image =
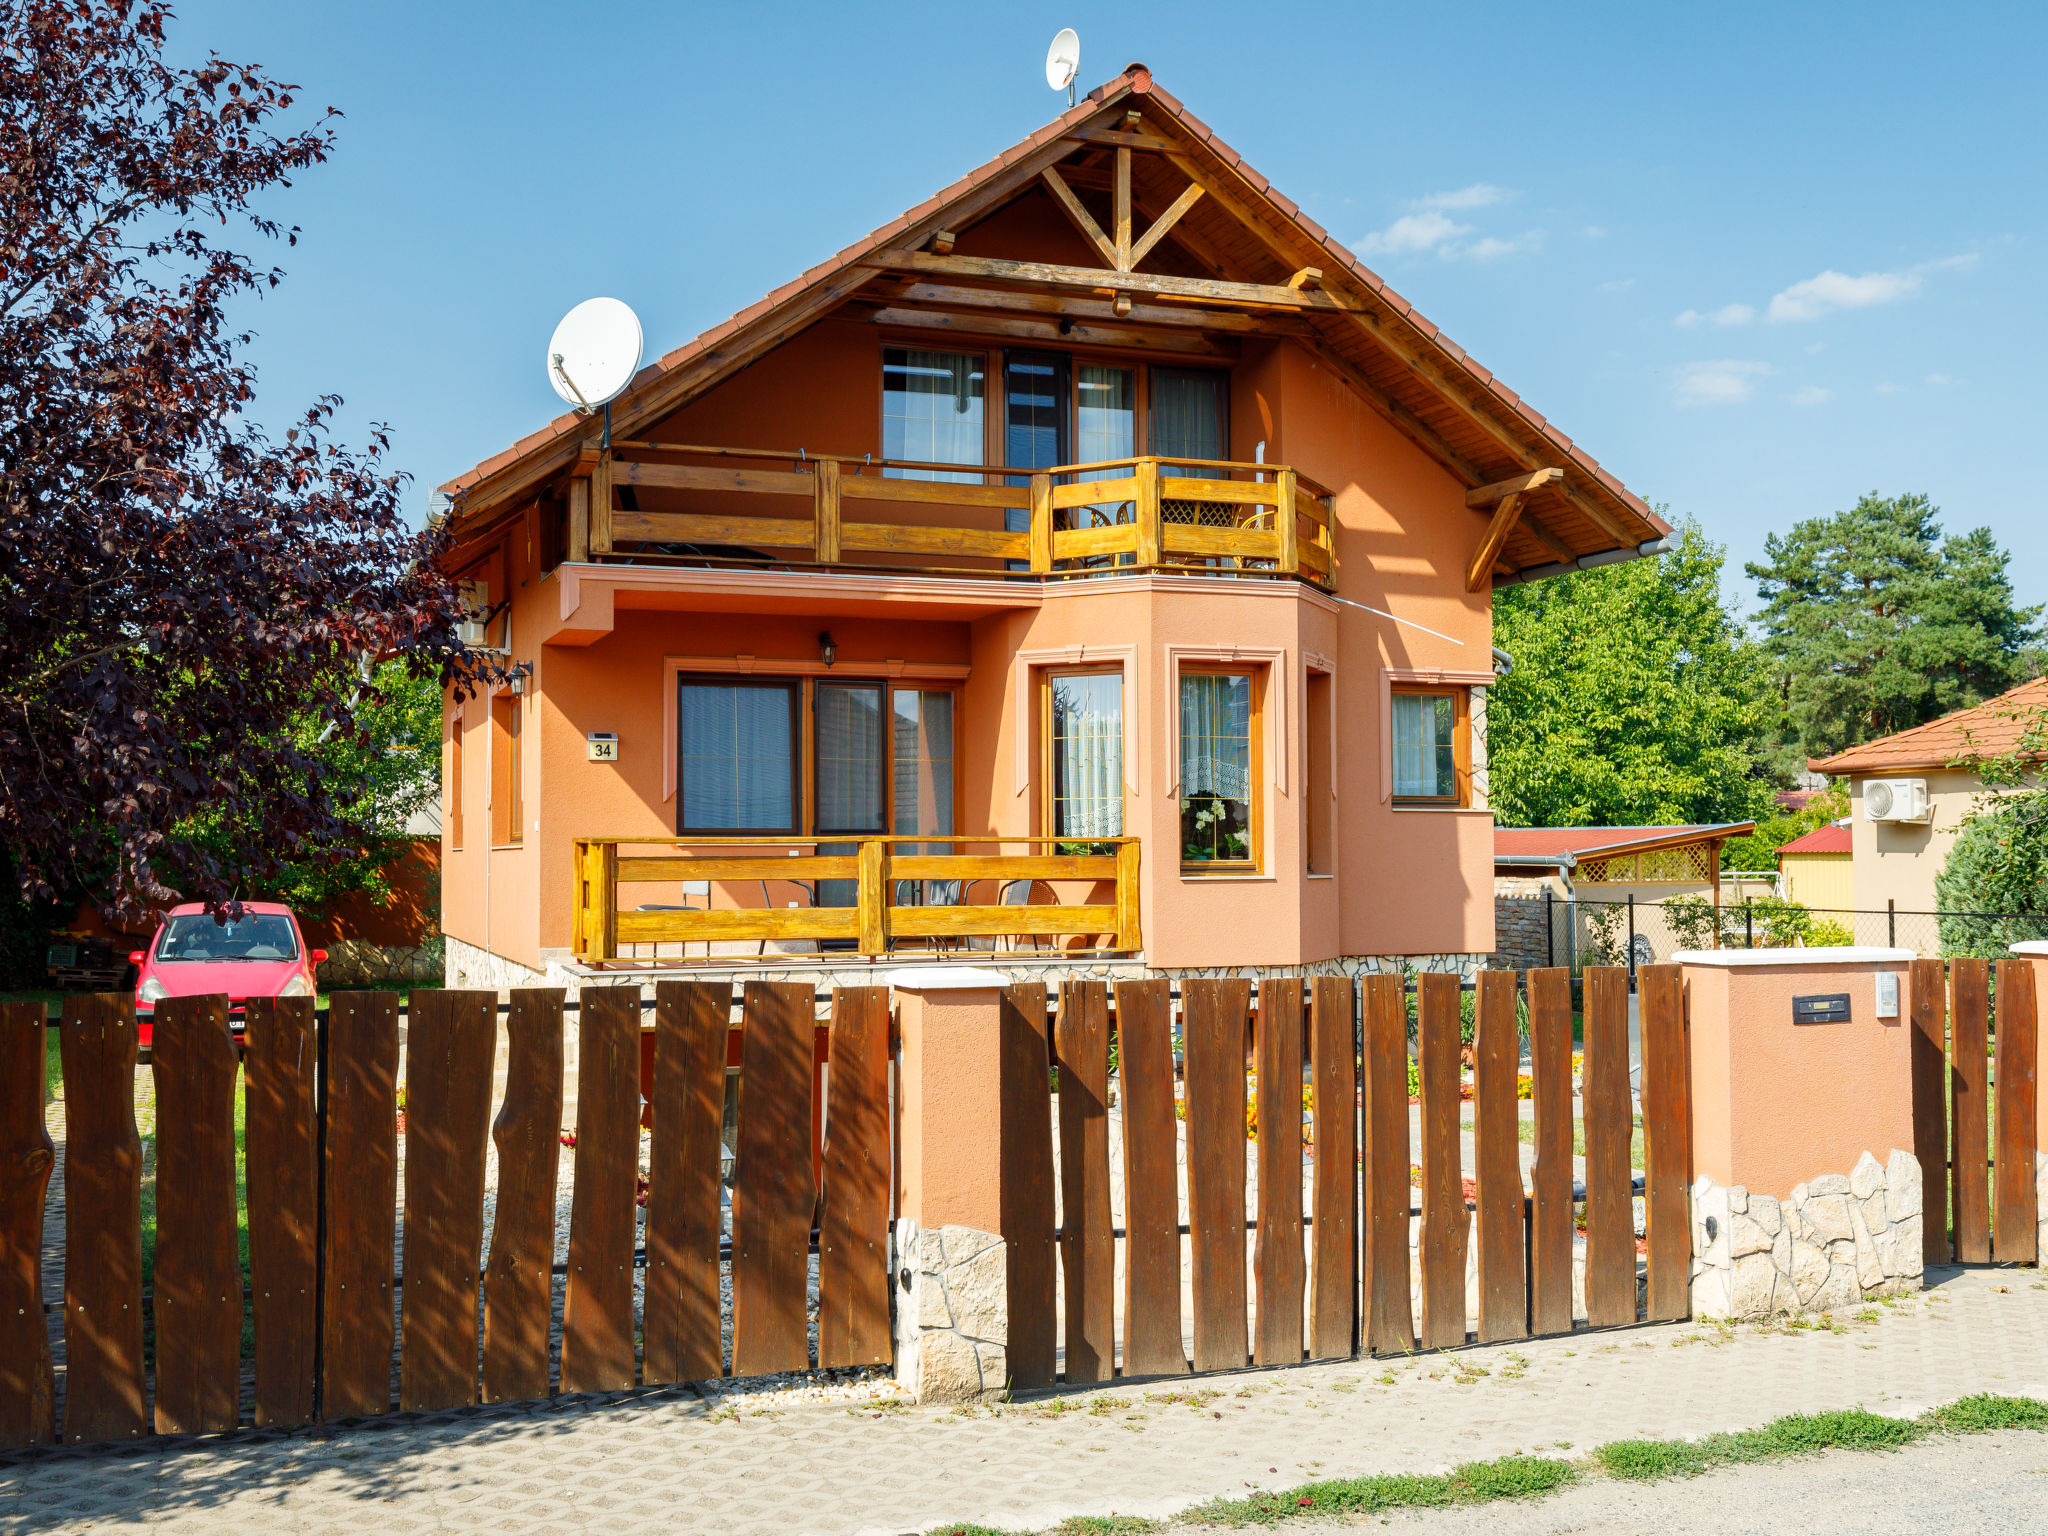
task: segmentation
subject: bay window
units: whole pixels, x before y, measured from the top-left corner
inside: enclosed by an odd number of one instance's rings
[[[1058,851],[1070,853],[1093,851],[1093,841],[1121,836],[1124,832],[1123,677],[1119,671],[1057,671],[1047,674],[1045,734],[1049,760],[1044,778],[1047,789],[1045,823],[1048,834],[1064,840]]]
[[[1257,678],[1250,670],[1184,667],[1178,683],[1181,858],[1184,869],[1256,868],[1259,839],[1256,788],[1258,781]]]

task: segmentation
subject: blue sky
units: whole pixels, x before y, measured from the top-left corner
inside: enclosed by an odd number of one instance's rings
[[[2048,47],[2048,10],[2035,6],[1372,5],[724,6],[360,0],[341,10],[258,0],[184,0],[175,49],[259,62],[345,114],[336,156],[271,205],[304,231],[283,287],[248,307],[263,378],[256,416],[280,427],[318,392],[342,393],[347,436],[387,421],[421,512],[426,491],[554,414],[541,351],[557,317],[580,298],[609,293],[636,307],[654,354],[696,334],[1021,138],[1058,109],[1041,76],[1045,46],[1060,24],[1080,30],[1084,88],[1142,58],[1155,76],[1466,348],[1648,499],[1697,518],[1730,549],[1733,595],[1768,532],[1879,492],[1926,491],[1956,529],[1988,523],[2011,551],[2022,600],[2048,602],[2048,522],[2040,514],[2042,243],[2048,232],[2037,63]]]

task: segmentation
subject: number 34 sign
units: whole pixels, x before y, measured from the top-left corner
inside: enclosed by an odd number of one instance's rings
[[[587,759],[594,762],[616,762],[618,758],[618,739],[615,732],[592,732],[587,737]]]

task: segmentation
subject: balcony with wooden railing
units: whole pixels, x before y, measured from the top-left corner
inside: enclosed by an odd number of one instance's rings
[[[1287,465],[1138,457],[1039,469],[976,466],[624,440],[583,465],[569,486],[568,558],[754,567],[795,565],[967,575],[1082,576],[1161,571],[1303,581],[1328,590],[1337,584],[1328,491]]]
[[[1140,844],[1135,836],[1088,841],[982,835],[977,837],[761,838],[706,839],[586,838],[575,841],[574,954],[586,966],[730,963],[807,954],[870,958],[919,953],[1035,951],[1047,955],[1137,953],[1142,947],[1139,914]],[[966,852],[961,849],[1023,847],[1032,852]],[[956,850],[932,854],[933,844]]]

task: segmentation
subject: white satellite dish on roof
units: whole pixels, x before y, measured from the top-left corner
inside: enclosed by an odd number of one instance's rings
[[[644,342],[643,331],[633,310],[620,300],[601,296],[579,303],[559,322],[548,345],[547,368],[550,384],[561,398],[584,412],[593,412],[609,403],[625,389],[640,366]]]
[[[1055,90],[1069,90],[1071,105],[1072,87],[1078,72],[1080,46],[1078,34],[1069,26],[1060,30],[1052,41],[1046,60],[1046,76],[1049,87]]]

